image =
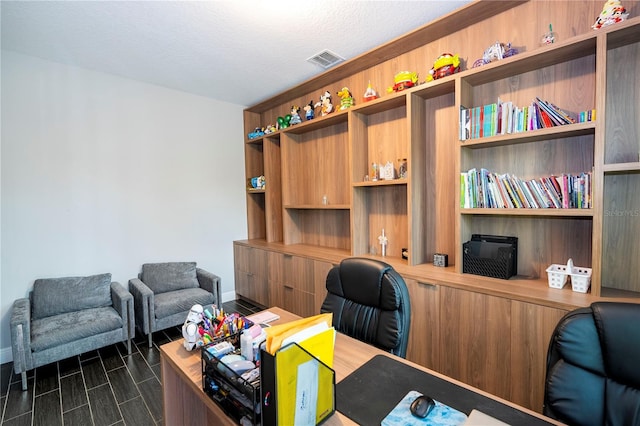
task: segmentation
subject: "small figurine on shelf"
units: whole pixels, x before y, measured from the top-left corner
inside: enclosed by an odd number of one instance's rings
[[[473,68],[488,64],[494,61],[501,60],[508,57],[512,56],[518,53],[516,49],[511,46],[511,43],[505,43],[496,42],[487,48],[483,53],[483,57],[477,60],[473,63],[472,68]]]
[[[418,74],[414,72],[404,71],[397,73],[394,77],[394,82],[395,84],[387,89],[388,93],[397,92],[413,87],[417,84],[418,80]]]
[[[398,178],[402,179],[407,177],[407,159],[405,158],[401,158],[403,159],[398,159],[399,166],[398,167]]]
[[[324,94],[320,96],[320,101],[314,106],[319,107],[321,107],[321,116],[325,116],[334,111],[334,109],[333,105],[331,101],[331,94],[328,90],[324,92]]]
[[[556,38],[556,34],[557,33],[553,32],[552,24],[549,24],[549,31],[543,35],[541,42],[541,45],[545,45],[552,44],[555,42]]]
[[[265,179],[264,175],[259,176],[253,177],[249,179],[250,187],[250,189],[254,189],[259,190],[265,189]]]
[[[351,93],[347,87],[343,87],[337,94],[340,98],[340,110],[344,110],[349,108],[354,105],[354,100]]]
[[[599,29],[606,26],[626,20],[628,16],[628,13],[626,13],[626,8],[624,8],[619,0],[608,0],[604,5],[602,10],[592,27],[594,29]]]
[[[278,129],[281,129],[288,128],[290,124],[291,119],[291,115],[287,113],[284,117],[282,116],[277,117]]]
[[[302,122],[302,121],[299,114],[301,108],[296,105],[292,105],[291,109],[290,120],[289,124],[292,125],[298,124]]]
[[[270,124],[265,127],[264,132],[266,134],[270,134],[276,132],[277,130],[276,126],[272,124]]]
[[[312,120],[315,116],[315,109],[314,104],[312,99],[308,104],[304,106],[305,116],[306,120]]]
[[[428,82],[450,75],[454,74],[460,70],[460,62],[458,54],[454,55],[449,53],[444,53],[436,59],[432,68],[427,76],[426,81]]]
[[[258,127],[256,127],[253,132],[248,133],[248,139],[255,139],[264,136],[265,132],[262,128]]]
[[[370,81],[369,82],[367,88],[363,96],[363,101],[366,102],[378,98],[378,94],[377,93],[372,87]]]
[[[395,170],[392,162],[388,161],[385,165],[380,165],[379,170],[379,179],[382,180],[391,180],[395,179]]]
[[[381,254],[384,258],[386,255],[386,247],[388,243],[388,238],[386,237],[384,228],[383,227],[381,235],[378,238],[379,242],[381,246]]]

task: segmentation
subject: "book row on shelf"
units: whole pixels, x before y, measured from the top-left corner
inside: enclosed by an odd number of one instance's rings
[[[570,208],[587,209],[592,207],[592,175],[590,171],[578,174],[564,174],[557,176],[552,175],[535,179],[524,180],[508,173],[502,174],[493,173],[483,168],[479,170],[474,168],[466,172],[462,172],[460,179],[460,204],[462,208],[525,208],[538,209],[547,208],[566,209]]]
[[[489,104],[472,108],[462,107],[460,113],[460,140],[473,139],[522,132],[568,124],[575,124],[578,120],[553,104],[536,97],[529,106],[519,107],[514,105],[511,101]],[[595,114],[589,114],[589,120],[595,119]]]

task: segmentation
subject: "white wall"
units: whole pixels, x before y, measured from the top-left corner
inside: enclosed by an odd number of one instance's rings
[[[230,297],[234,289],[232,240],[246,238],[242,111],[244,107],[89,70],[67,66],[11,52],[2,51],[1,205],[0,362],[10,361],[9,324],[12,300],[26,296],[36,278],[83,275],[111,272],[114,280],[126,285],[138,272],[142,263],[161,261],[197,261],[199,266],[221,276],[225,293]]]

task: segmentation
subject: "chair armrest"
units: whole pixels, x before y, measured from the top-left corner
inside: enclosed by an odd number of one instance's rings
[[[149,334],[151,330],[150,318],[155,318],[154,305],[154,292],[138,278],[129,279],[129,290],[133,297],[135,309],[135,322],[138,326],[145,334]]]
[[[10,323],[12,347],[12,353],[15,374],[19,374],[30,369],[31,369],[30,325],[31,316],[30,307],[30,298],[21,298],[14,301],[11,316]]]
[[[213,294],[215,301],[214,303],[220,307],[222,303],[221,298],[221,278],[218,276],[212,273],[200,268],[196,268],[196,272],[198,281],[201,288]]]
[[[114,309],[117,311],[128,326],[129,335],[133,337],[135,322],[133,304],[133,297],[130,292],[125,289],[119,282],[111,282],[111,296]]]

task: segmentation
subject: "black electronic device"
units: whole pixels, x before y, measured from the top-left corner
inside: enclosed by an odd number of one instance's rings
[[[410,405],[410,412],[415,416],[421,418],[425,418],[432,411],[435,406],[435,402],[430,396],[421,395],[416,398]]]
[[[508,279],[512,276],[517,274],[517,253],[518,237],[473,234],[471,240],[463,244],[463,273],[468,273],[485,276],[504,279]]]

